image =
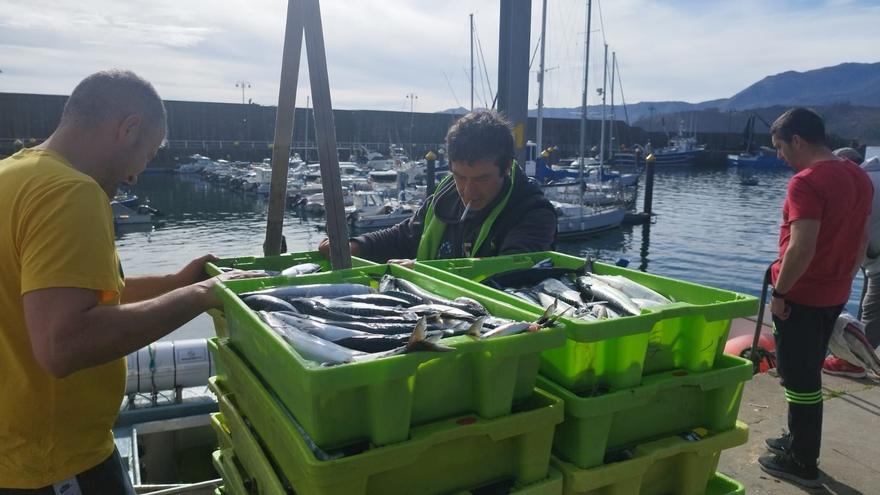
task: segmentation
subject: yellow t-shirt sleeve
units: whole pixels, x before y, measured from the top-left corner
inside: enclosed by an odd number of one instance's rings
[[[122,284],[116,251],[112,220],[112,214],[106,194],[95,182],[83,181],[66,181],[35,193],[38,197],[23,214],[20,226],[21,294],[41,289],[65,287],[84,288],[99,291],[102,300],[118,299]]]

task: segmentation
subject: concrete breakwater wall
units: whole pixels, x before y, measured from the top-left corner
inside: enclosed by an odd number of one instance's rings
[[[215,159],[258,161],[271,156],[276,112],[276,107],[248,104],[179,101],[167,100],[166,105],[168,116],[168,147],[160,151],[151,167],[172,167],[186,162],[189,155],[199,153]],[[441,146],[448,128],[460,115],[448,113],[417,113],[370,110],[333,110],[340,157],[342,161],[364,149],[387,154],[390,143],[400,145],[416,159]],[[24,146],[32,146],[48,136],[58,123],[67,96],[11,93],[0,93],[0,156],[9,155]],[[576,119],[544,118],[544,146],[556,145],[561,157],[578,155],[580,122]],[[305,108],[296,108],[292,150],[311,161],[317,160],[312,113]],[[668,140],[665,132],[649,132],[618,120],[608,124],[614,126],[615,146],[630,146],[650,140],[655,147],[664,145]],[[741,149],[742,135],[738,133],[697,133],[698,140],[717,152],[709,156],[707,165],[721,165],[727,150]],[[598,146],[601,128],[599,120],[588,120],[587,141],[589,147]],[[530,117],[526,134],[527,139],[534,139],[536,121]]]

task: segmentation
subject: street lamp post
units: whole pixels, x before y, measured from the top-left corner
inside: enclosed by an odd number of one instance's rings
[[[414,106],[414,100],[419,98],[415,93],[410,93],[405,96],[410,100],[410,122],[409,137],[410,145],[409,156],[413,158],[414,154],[413,131],[414,123],[414,112],[413,114]]]
[[[242,109],[243,113],[242,118],[242,139],[245,139],[247,136],[246,130],[247,126],[247,115],[246,98],[245,91],[252,87],[251,82],[244,80],[237,80],[234,87],[241,88],[242,96]]]

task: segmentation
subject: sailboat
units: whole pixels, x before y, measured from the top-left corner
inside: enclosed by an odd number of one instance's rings
[[[590,205],[585,204],[585,192],[586,186],[584,170],[585,158],[585,142],[587,107],[587,92],[591,12],[592,2],[588,0],[584,74],[584,90],[582,96],[582,105],[580,147],[578,181],[573,183],[576,189],[576,196],[571,202],[563,201],[552,201],[555,192],[561,192],[557,187],[549,186],[543,188],[557,211],[557,236],[562,237],[577,237],[615,228],[620,226],[625,216],[626,210],[621,204],[612,202],[609,206],[599,206],[606,201],[597,201]],[[546,26],[546,0],[543,0],[541,51],[539,74],[539,93],[537,119],[537,149],[540,150],[542,143],[544,53]],[[603,110],[604,112],[604,86],[607,81],[607,44],[605,48],[606,55],[603,88]],[[604,114],[603,112],[602,130],[602,151],[604,155]],[[596,181],[601,184],[598,179],[602,174],[602,159]],[[594,200],[605,195],[592,193]]]

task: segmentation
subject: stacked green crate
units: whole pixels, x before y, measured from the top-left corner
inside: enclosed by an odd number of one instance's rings
[[[596,262],[593,266],[596,273],[602,275],[621,275],[675,300],[672,304],[644,309],[641,314],[597,321],[563,318],[567,339],[564,346],[546,351],[542,355],[541,374],[572,391],[591,387],[613,389],[628,388],[639,384],[644,374],[675,369],[697,372],[712,369],[715,359],[722,354],[732,318],[754,315],[757,311],[757,298],[750,296]],[[437,260],[415,263],[414,270],[454,284],[463,280],[480,282],[493,275],[530,268],[540,261],[550,259],[555,267],[576,269],[584,267],[584,259],[556,252],[538,252],[489,258]],[[531,311],[541,311],[539,307],[510,294],[481,285],[484,294],[508,305]]]
[[[290,412],[227,341],[214,339],[209,346],[223,373],[211,379],[210,386],[217,395],[222,415],[228,425],[235,454],[243,457],[241,443],[248,442],[262,447],[262,452],[277,465],[278,476],[288,480],[297,494],[468,493],[472,488],[501,486],[510,487],[512,493],[535,495],[558,495],[562,489],[562,475],[548,467],[554,427],[562,420],[562,405],[558,398],[536,391],[510,414],[496,419],[484,419],[472,414],[461,415],[413,428],[408,440],[383,447],[371,448],[358,452],[327,451],[307,441]]]
[[[379,265],[310,275],[229,281],[218,289],[227,316],[229,337],[212,345],[219,376],[213,382],[239,458],[252,455],[239,445],[255,444],[235,437],[246,434],[253,437],[282,480],[287,479],[298,493],[462,493],[501,487],[514,493],[541,495],[562,493],[562,475],[549,467],[554,426],[563,420],[560,399],[534,390],[541,351],[559,346],[565,340],[562,328],[485,340],[462,336],[442,340],[454,352],[406,354],[373,361],[328,367],[304,359],[242,303],[237,294],[279,285],[334,283],[360,283],[375,286],[385,273],[408,280],[438,295],[451,298],[466,296],[481,302],[493,315],[532,322],[540,313],[510,307],[480,293],[476,283],[449,284],[395,265]],[[325,458],[320,452],[347,452],[358,451],[340,459]],[[425,465],[439,467],[426,475]]]
[[[751,362],[722,354],[732,318],[754,314],[758,301],[752,297],[594,262],[593,269],[598,274],[621,275],[674,299],[674,303],[644,310],[638,315],[598,321],[564,319],[567,339],[565,346],[543,352],[538,386],[564,400],[566,420],[557,428],[554,443],[555,466],[564,473],[566,494],[695,493],[723,493],[727,487],[734,494],[739,488],[713,475],[720,451],[746,441],[747,429],[736,424],[743,387],[752,375]],[[483,259],[440,260],[415,264],[416,270],[450,282],[465,279],[479,282],[493,275],[530,268],[540,261],[551,259],[555,267],[582,268],[585,260],[558,253],[543,252]],[[509,294],[485,287],[497,300],[524,309],[541,309]],[[708,436],[691,444],[677,436],[696,430]],[[662,480],[652,472],[679,472],[677,480]],[[635,453],[633,460],[618,460]]]
[[[296,265],[306,263],[314,263],[321,266],[322,271],[329,271],[331,267],[330,262],[318,251],[287,253],[279,255],[262,257],[246,256],[219,259],[205,264],[205,270],[208,275],[215,276],[221,273],[223,268],[231,268],[243,270],[258,270],[281,271]],[[224,311],[217,309],[207,311],[213,321],[217,335],[224,338],[227,334],[227,326]],[[356,267],[374,265],[375,263],[356,257],[352,257],[352,266]]]
[[[640,386],[593,396],[574,393],[544,377],[539,378],[537,386],[565,400],[566,421],[557,428],[554,451],[560,458],[582,468],[589,468],[601,465],[607,452],[621,450],[645,441],[700,428],[713,432],[722,432],[735,427],[744,385],[752,376],[751,362],[738,357],[724,355],[717,360],[715,369],[699,373],[692,373],[682,370],[647,375]]]
[[[746,443],[748,432],[746,425],[740,422],[735,428],[696,439],[673,436],[642,444],[633,449],[633,458],[588,469],[581,469],[571,464],[554,458],[553,466],[564,474],[564,495],[663,495],[667,494],[690,495],[742,493],[741,486],[715,473],[721,452]]]
[[[550,328],[536,332],[483,340],[462,336],[444,339],[443,343],[456,350],[442,353],[419,352],[370,361],[329,367],[304,359],[235,295],[283,284],[361,283],[376,286],[383,275],[388,274],[410,281],[440,296],[451,298],[465,296],[477,300],[493,315],[524,321],[536,320],[541,313],[512,307],[479,293],[480,287],[465,281],[455,285],[394,265],[376,265],[286,279],[272,278],[229,281],[218,289],[228,321],[230,340],[298,420],[309,435],[322,447],[333,448],[363,441],[384,445],[407,440],[411,427],[458,414],[474,412],[484,418],[494,418],[509,414],[514,404],[531,396],[535,385],[541,352],[559,346],[565,338],[561,328]]]

